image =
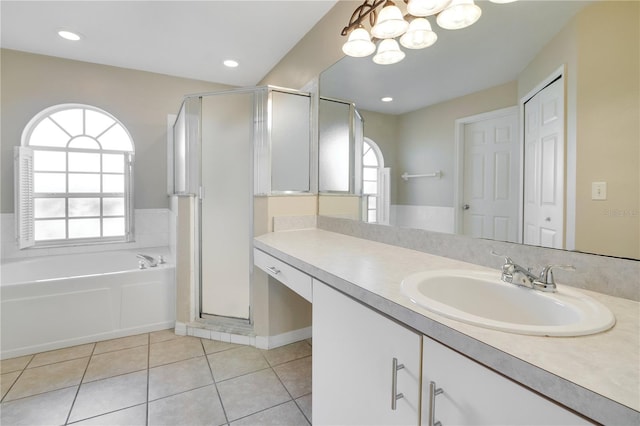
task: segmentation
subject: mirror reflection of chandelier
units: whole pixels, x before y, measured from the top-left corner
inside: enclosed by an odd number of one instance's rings
[[[431,16],[436,16],[436,22],[441,28],[453,30],[468,27],[474,23],[480,18],[482,11],[472,0],[404,0],[407,12],[404,16],[400,8],[391,0],[366,0],[354,10],[348,25],[341,31],[343,36],[349,35],[347,42],[343,45],[342,50],[346,55],[354,57],[366,57],[377,51],[373,58],[374,62],[380,64],[391,64],[399,62],[405,57],[405,53],[400,49],[400,45],[409,49],[422,49],[432,45],[437,41],[437,36],[426,17]],[[517,0],[489,0],[495,3],[509,3]],[[371,29],[369,33],[363,24],[368,18]],[[375,42],[379,40],[377,48]],[[383,5],[380,11],[376,10]]]

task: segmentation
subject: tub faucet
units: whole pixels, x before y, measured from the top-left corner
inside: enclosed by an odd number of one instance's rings
[[[144,264],[146,264],[150,267],[156,267],[158,263],[156,259],[155,259],[151,256],[143,254],[137,253],[137,258],[141,259]]]
[[[504,257],[505,261],[502,267],[501,279],[505,282],[545,292],[556,292],[557,288],[553,274],[553,268],[575,271],[575,267],[568,265],[547,265],[539,275],[534,274],[530,268],[525,268],[517,264],[509,257],[491,251],[492,255]]]

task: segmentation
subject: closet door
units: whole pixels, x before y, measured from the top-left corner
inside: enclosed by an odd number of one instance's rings
[[[200,216],[201,242],[201,314],[249,319],[250,290],[251,250],[253,212],[252,196],[253,188],[252,167],[253,115],[253,93],[232,93],[202,97],[201,171],[202,193]]]
[[[524,111],[525,119],[524,190],[524,244],[555,248],[564,248],[564,225],[565,159],[564,84],[562,76],[550,84],[525,103]]]

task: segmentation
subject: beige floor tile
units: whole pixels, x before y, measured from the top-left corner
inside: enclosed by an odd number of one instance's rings
[[[312,354],[312,348],[307,341],[302,341],[291,344],[266,351],[262,351],[265,357],[271,366],[282,364],[293,360],[309,356]]]
[[[0,424],[8,426],[19,426],[23,425],[27,426],[50,425],[64,425],[75,396],[77,390],[77,386],[59,390],[21,399],[15,401],[2,403],[0,410]]]
[[[32,355],[25,356],[7,359],[0,361],[0,374],[3,374],[11,372],[23,370],[26,367],[33,357]]]
[[[33,368],[54,363],[76,359],[87,357],[92,355],[95,343],[71,347],[37,354],[29,364],[27,368]]]
[[[237,348],[244,347],[242,345],[231,343],[205,339],[201,339],[206,354],[210,354]]]
[[[149,333],[150,341],[151,344],[175,339],[183,337],[183,336],[176,335],[174,329],[168,329]]]
[[[312,392],[312,361],[311,357],[306,357],[284,364],[282,364],[273,368],[280,379],[294,399]]]
[[[204,356],[200,357],[194,358],[149,369],[149,401],[151,401],[212,384],[213,382],[209,366]]]
[[[253,347],[245,346],[239,348],[211,354],[207,356],[212,369],[214,378],[218,382],[270,367],[261,351]]]
[[[214,425],[214,426],[226,424],[226,418],[216,389],[214,385],[211,385],[154,401],[149,403],[149,426],[162,425],[172,426],[175,425],[189,425],[193,426],[202,425]]]
[[[8,373],[0,375],[0,388],[1,394],[0,399],[4,398],[4,397],[21,373],[21,371],[16,371]]]
[[[136,347],[92,356],[84,377],[83,382],[88,382],[142,370],[147,368],[148,364],[148,346],[140,346]]]
[[[271,369],[266,369],[222,382],[217,385],[228,419],[232,421],[242,418],[290,400],[290,396],[280,382],[280,381]]]
[[[90,418],[145,403],[147,399],[147,371],[141,371],[93,382],[82,384],[72,410],[69,421],[73,422]]]
[[[147,418],[147,403],[117,411],[78,422],[72,424],[75,426],[146,426]]]
[[[257,425],[264,426],[298,426],[309,425],[309,423],[303,414],[294,402],[291,401],[252,415],[231,423],[231,426],[253,426]]]
[[[139,335],[130,336],[96,343],[96,346],[93,355],[109,352],[141,346],[148,345],[149,341],[149,334],[141,334]]]
[[[151,343],[150,350],[149,366],[153,367],[204,355],[202,344],[199,338],[188,336],[152,344]]]
[[[35,368],[31,368],[24,370],[22,374],[5,397],[5,401],[13,400],[46,392],[73,386],[79,384],[87,366],[89,357],[47,365]]]
[[[296,399],[294,399],[303,413],[309,422],[312,423],[312,394],[309,394]]]

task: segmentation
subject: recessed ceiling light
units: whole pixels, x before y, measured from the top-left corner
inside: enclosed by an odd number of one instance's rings
[[[393,100],[393,98],[391,97],[385,97],[381,98],[381,101],[384,102],[392,102]]]
[[[234,68],[239,66],[239,64],[237,61],[233,60],[226,60],[222,63],[224,63],[224,65],[230,68]]]
[[[61,30],[57,32],[59,36],[67,40],[74,41],[78,41],[82,38],[80,34],[67,30]]]

